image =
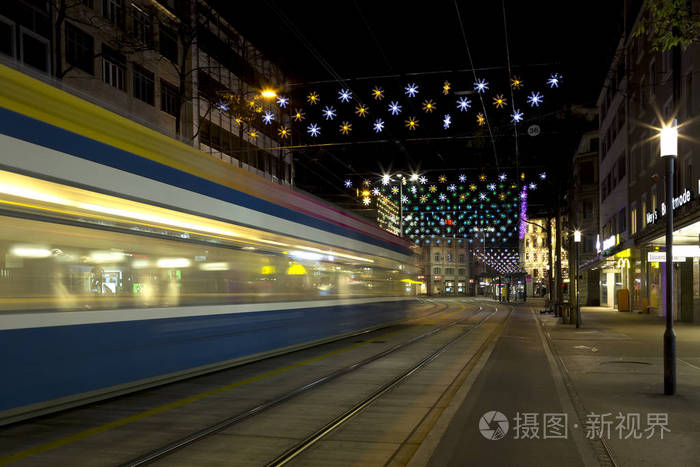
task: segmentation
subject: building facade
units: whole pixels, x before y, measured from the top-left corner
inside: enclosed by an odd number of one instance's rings
[[[553,282],[551,286],[554,287],[555,273],[549,264],[549,256],[551,250],[552,261],[556,261],[556,227],[554,219],[535,218],[528,220],[526,233],[520,241],[520,253],[521,269],[526,273],[526,292],[528,296],[544,296],[550,292],[550,274]],[[562,287],[568,292],[569,270],[569,259],[566,244],[562,241],[561,254]],[[546,228],[549,222],[549,236]]]
[[[420,263],[423,273],[426,293],[433,295],[445,294],[450,295],[473,295],[473,279],[470,283],[470,267],[466,239],[444,238],[429,238],[422,242],[421,249]]]
[[[281,89],[285,83],[282,73],[239,34],[204,0],[85,0],[79,1],[7,0],[0,3],[0,63],[13,67],[145,126],[194,146],[222,160],[279,183],[291,184],[293,178],[292,155],[277,142],[276,128],[245,120],[239,121],[237,110],[220,105],[224,96],[235,96],[244,102],[259,101],[259,91],[265,87]],[[276,115],[276,122],[284,123],[288,118],[274,102],[259,102]],[[272,152],[261,148],[281,148]]]
[[[700,182],[696,168],[700,163],[700,150],[693,136],[700,131],[700,122],[695,121],[694,116],[699,105],[700,85],[693,72],[700,66],[700,44],[695,42],[682,52],[680,68],[681,98],[674,106],[672,92],[673,69],[670,51],[654,50],[648,36],[627,34],[623,39],[599,99],[601,148],[600,155],[601,229],[598,243],[601,295],[601,304],[624,310],[638,310],[662,316],[671,311],[676,320],[700,322],[700,266],[698,262],[700,225]],[[665,239],[666,185],[664,160],[659,155],[659,129],[676,117],[681,133],[673,178],[674,200],[674,251],[680,259],[670,266],[654,257],[654,253],[664,251]],[[674,310],[665,310],[665,269],[672,266],[674,273]],[[694,1],[690,7],[697,11],[700,2]],[[612,197],[613,203],[603,204],[606,197]],[[640,20],[645,11],[641,11],[636,21]],[[621,109],[625,109],[625,118],[621,117]],[[619,128],[615,137],[613,127]],[[617,215],[625,212],[624,219]]]

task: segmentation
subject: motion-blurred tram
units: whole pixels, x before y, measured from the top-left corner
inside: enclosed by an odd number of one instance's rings
[[[0,389],[0,424],[220,368],[339,337],[409,317],[417,290],[414,255],[409,244],[369,223],[304,194],[264,179],[0,64],[0,282],[0,360],[5,377]]]

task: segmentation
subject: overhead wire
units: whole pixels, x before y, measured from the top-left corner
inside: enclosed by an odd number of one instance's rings
[[[507,64],[508,78],[510,90],[511,101],[511,105],[514,115],[516,111],[514,92],[513,77],[511,69],[511,65],[509,49],[509,45],[507,21],[505,5],[504,0],[502,0],[503,21]],[[518,132],[517,121],[513,120],[514,139],[515,149],[515,160],[516,172],[517,174],[519,163],[519,149]]]
[[[461,32],[467,53],[470,65],[475,82],[477,81],[477,76],[467,38],[457,0],[454,0],[454,5],[456,10]],[[490,137],[492,145],[494,158],[496,167],[499,167],[497,151],[492,129],[489,121],[485,104],[483,98],[482,93],[478,92],[479,97],[482,107],[483,113]]]

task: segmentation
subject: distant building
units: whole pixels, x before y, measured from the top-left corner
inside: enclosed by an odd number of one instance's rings
[[[550,291],[549,278],[555,279],[554,272],[550,267],[549,260],[549,251],[547,229],[547,219],[528,219],[526,234],[520,242],[520,254],[521,268],[526,274],[526,291],[528,296],[541,296]],[[561,260],[562,281],[565,289],[568,290],[569,270],[568,252],[562,240]],[[555,243],[556,231],[554,219],[549,219],[549,239],[551,243],[552,261],[556,261],[556,247]]]
[[[465,239],[448,238],[446,237],[425,239],[421,247],[420,265],[423,270],[426,292],[431,295],[437,294],[458,295],[471,295],[470,288],[470,270],[467,243]]]

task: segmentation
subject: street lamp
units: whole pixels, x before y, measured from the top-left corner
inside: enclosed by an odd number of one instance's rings
[[[673,119],[672,125],[663,127],[660,132],[660,157],[666,159],[666,252],[666,291],[665,296],[666,318],[666,327],[664,335],[664,394],[669,395],[675,394],[676,388],[675,336],[673,328],[673,184],[674,164],[678,151],[678,137],[677,120]]]
[[[578,230],[574,230],[575,256],[575,269],[576,273],[575,282],[576,306],[576,328],[580,328],[581,318],[580,312],[579,293],[579,279],[580,275],[579,268],[579,246],[581,242],[581,232]]]

